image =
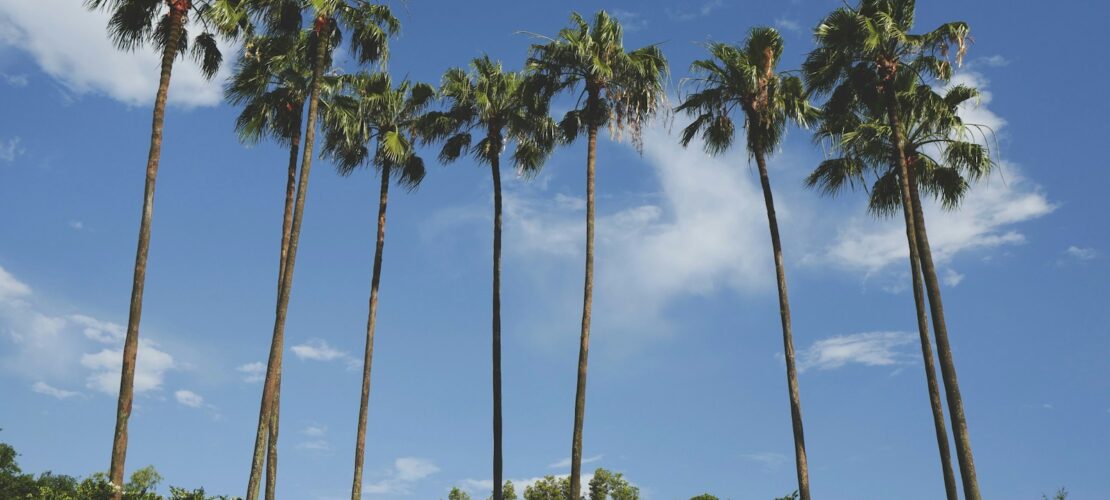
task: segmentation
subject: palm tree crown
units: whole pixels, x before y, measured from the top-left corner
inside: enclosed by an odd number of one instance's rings
[[[939,94],[932,86],[918,83],[915,75],[907,74],[906,83],[898,84],[906,90],[898,93],[906,155],[920,189],[938,199],[944,208],[955,209],[965,196],[971,183],[989,174],[995,165],[986,143],[990,131],[983,126],[965,123],[958,114],[961,105],[978,98],[980,92],[972,86],[956,85]],[[869,211],[877,215],[892,215],[903,207],[898,182],[899,175],[890,126],[880,110],[865,106],[856,101],[830,103],[837,108],[827,108],[829,119],[822,121],[817,130],[816,139],[825,141],[841,155],[824,161],[807,178],[807,185],[818,188],[827,194],[835,195],[847,187],[866,186],[868,172],[874,177],[869,189]]]
[[[780,144],[788,120],[804,126],[816,116],[816,111],[805,98],[801,78],[774,72],[783,50],[783,39],[774,28],[761,27],[752,29],[744,48],[722,43],[712,43],[707,47],[713,59],[698,60],[692,64],[693,82],[699,89],[689,95],[675,111],[683,111],[696,118],[682,131],[681,142],[685,147],[700,133],[707,153],[719,154],[731,146],[735,129],[731,113],[738,110],[744,114],[748,151],[769,154]]]
[[[575,108],[567,112],[560,124],[567,141],[572,141],[589,127],[608,126],[615,135],[626,129],[631,130],[633,142],[639,147],[640,132],[647,119],[654,115],[665,98],[663,83],[668,72],[666,59],[657,45],[651,45],[627,52],[623,45],[623,29],[617,20],[604,11],[598,11],[591,26],[579,13],[571,13],[572,27],[561,30],[555,39],[549,39],[547,44],[533,44],[527,63],[528,70],[534,77],[532,83],[542,95],[551,96],[559,92],[580,87]]]
[[[443,77],[440,93],[447,101],[449,108],[444,111],[430,113],[422,128],[426,141],[443,140],[443,145],[439,154],[440,162],[449,163],[468,153],[481,163],[490,164],[496,156],[500,156],[508,142],[515,142],[514,162],[521,173],[528,174],[536,172],[550,153],[558,138],[558,126],[546,113],[546,102],[529,90],[525,73],[504,71],[501,63],[484,56],[472,60],[470,73],[458,67],[448,70]],[[472,144],[475,132],[482,135],[477,144]]]
[[[164,51],[173,38],[178,38],[176,52],[179,57],[190,53],[199,65],[205,78],[213,78],[219,69],[223,58],[216,42],[218,36],[235,37],[249,30],[250,26],[235,0],[85,0],[85,7],[96,10],[103,9],[110,12],[108,27],[109,36],[120,50],[132,51],[151,43],[158,51]],[[188,31],[190,16],[199,21],[203,30],[190,43]],[[175,24],[181,30],[179,37],[172,37]]]

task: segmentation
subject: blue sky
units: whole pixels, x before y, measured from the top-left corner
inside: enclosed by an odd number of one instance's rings
[[[1110,249],[1103,187],[1110,179],[1100,141],[1110,133],[1097,97],[1109,73],[1099,48],[1108,6],[1074,1],[1066,11],[994,0],[921,2],[919,28],[958,18],[970,22],[975,42],[958,78],[987,92],[968,118],[998,130],[1000,171],[974,188],[961,212],[927,212],[982,489],[988,498],[1033,498],[1066,485],[1076,499],[1110,497],[1105,457],[1110,445]],[[790,427],[769,245],[758,182],[742,151],[715,158],[677,146],[676,125],[649,127],[642,157],[628,145],[604,140],[599,151],[599,258],[585,438],[586,465],[622,471],[651,499],[679,499],[705,492],[732,499],[766,499],[794,490]],[[83,475],[108,468],[122,328],[125,324],[157,60],[153,53],[119,54],[104,40],[104,16],[83,11],[75,0],[0,0],[0,440],[16,445],[23,469]],[[154,464],[172,484],[238,494],[246,482],[261,385],[251,364],[264,361],[270,339],[286,153],[272,144],[242,147],[231,129],[237,111],[219,102],[219,84],[206,84],[190,62],[175,70],[156,204],[128,466]],[[786,252],[813,490],[820,499],[935,499],[943,496],[898,219],[874,221],[865,212],[862,192],[829,200],[803,188],[801,180],[823,156],[805,131],[793,130],[771,164]],[[363,490],[377,498],[441,498],[452,485],[478,493],[489,480],[489,264],[491,195],[488,171],[463,160],[446,168],[434,164],[419,191],[391,197]],[[367,171],[343,179],[319,162],[309,192],[288,326],[282,416],[280,488],[285,498],[340,498],[348,492],[358,398],[377,186]],[[504,312],[506,476],[517,481],[567,471],[580,305],[584,143],[560,149],[536,180],[507,180]],[[752,24],[777,25],[787,37],[783,68],[795,67],[812,47],[810,27],[841,2],[702,0],[694,2],[408,2],[398,8],[404,31],[392,44],[394,74],[431,82],[484,51],[518,68],[531,40],[519,30],[554,34],[572,11],[610,10],[625,21],[627,47],[660,42],[672,65],[672,94],[707,40],[739,42]]]

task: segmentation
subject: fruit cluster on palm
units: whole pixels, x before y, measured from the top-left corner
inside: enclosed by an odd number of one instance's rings
[[[501,161],[508,148],[516,171],[526,178],[536,173],[557,147],[586,136],[585,270],[569,475],[564,496],[582,498],[581,470],[595,262],[597,138],[604,127],[617,139],[627,132],[637,149],[644,126],[666,106],[667,61],[658,45],[626,50],[621,23],[602,10],[589,20],[575,13],[569,26],[551,38],[537,35],[521,71],[508,71],[487,55],[471,61],[469,68],[448,69],[437,88],[426,83],[393,80],[385,66],[391,38],[401,27],[388,6],[361,0],[85,0],[90,8],[110,10],[109,33],[121,49],[131,50],[149,43],[162,52],[161,80],[157,91],[109,480],[119,488],[122,483],[154,193],[170,79],[176,57],[191,50],[208,78],[215,75],[222,61],[216,42],[220,37],[242,41],[243,51],[225,91],[228,102],[242,108],[235,127],[244,143],[268,138],[288,149],[274,320],[246,498],[257,499],[265,470],[265,498],[275,499],[282,363],[285,327],[312,164],[316,155],[332,163],[344,177],[363,167],[373,168],[379,182],[377,233],[371,277],[351,498],[361,498],[375,333],[382,273],[388,195],[392,183],[412,192],[427,173],[419,148],[435,145],[441,164],[468,156],[490,168],[493,196],[491,349],[493,498],[505,498],[503,452],[501,291],[503,203]],[[865,0],[830,13],[815,30],[818,46],[807,56],[800,75],[778,70],[785,42],[774,28],[753,28],[742,45],[708,43],[708,58],[694,62],[675,111],[690,117],[678,140],[684,147],[699,139],[708,155],[728,151],[741,127],[749,157],[756,165],[763,193],[776,277],[799,498],[809,500],[811,493],[783,247],[768,166],[790,126],[815,127],[815,136],[834,152],[806,180],[829,195],[854,187],[867,187],[870,211],[878,216],[903,212],[919,334],[946,493],[950,500],[959,498],[928,326],[931,317],[964,496],[969,500],[980,498],[961,395],[924,218],[922,193],[954,209],[967,193],[970,183],[988,174],[993,166],[981,129],[962,121],[959,107],[979,96],[976,89],[964,86],[943,87],[952,76],[951,52],[958,63],[967,47],[968,25],[955,21],[923,34],[912,34],[916,6],[913,0]],[[568,94],[576,104],[557,120],[549,116],[552,101]],[[346,39],[356,69],[335,65],[335,53]],[[196,24],[206,30],[188,43],[187,29]],[[816,97],[828,97],[820,110],[810,102]],[[318,130],[323,134],[321,152],[316,147]]]

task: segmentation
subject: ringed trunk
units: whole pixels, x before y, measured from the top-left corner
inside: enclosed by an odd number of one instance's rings
[[[909,178],[909,192],[915,226],[916,242],[921,261],[921,267],[933,319],[938,353],[945,390],[964,490],[965,500],[977,500],[981,499],[963,404],[951,347],[948,335],[939,285],[928,239],[918,187],[912,169],[907,169]]]
[[[593,286],[594,259],[595,219],[595,173],[598,126],[591,123],[588,130],[586,233],[585,271],[582,319],[576,390],[571,460],[571,499],[578,500],[581,496],[581,474],[582,444],[585,404]]]
[[[145,177],[144,196],[134,269],[128,321],[123,353],[120,387],[117,404],[117,410],[109,475],[113,488],[113,500],[122,498],[123,480],[128,439],[128,421],[132,410],[134,382],[142,306],[151,230],[154,198],[157,174],[160,160],[165,112],[173,65],[183,32],[186,11],[175,4],[170,10],[170,26],[166,45],[162,55],[160,79],[154,105],[151,136]]]
[[[284,207],[279,265],[278,294],[284,285],[285,264],[287,257],[294,209],[301,127],[301,116],[302,102],[296,106],[297,111],[294,117],[296,124],[291,139]],[[273,404],[269,410],[270,416],[268,427],[265,488],[265,500],[274,500],[276,493],[277,459],[277,444],[279,432],[280,394],[280,384],[281,380],[279,367],[277,390],[275,394]]]
[[[806,451],[793,341],[790,311],[783,254],[771,187],[764,153],[757,151],[755,155],[759,172],[765,203],[774,256],[784,348],[786,363],[796,463],[796,470],[800,500],[810,500],[810,492]]]
[[[928,330],[928,319],[925,313],[922,286],[919,246],[917,240],[916,222],[910,209],[912,183],[909,165],[905,153],[905,141],[901,127],[901,120],[896,107],[896,98],[891,94],[888,98],[888,117],[893,131],[898,165],[899,179],[909,256],[919,335],[925,368],[931,408],[945,486],[946,496],[949,500],[959,500],[952,468],[947,434],[944,422],[943,409],[940,399]]]
[[[371,288],[366,336],[360,406],[356,439],[354,473],[352,488],[352,500],[360,500],[362,483],[366,426],[368,417],[368,406],[371,383],[371,373],[376,320],[385,236],[386,213],[390,172],[390,168],[388,164],[382,167],[376,243],[373,265]]]
[[[498,154],[491,159],[491,168],[494,196],[493,259],[492,298],[492,350],[493,420],[493,500],[503,500],[503,452],[502,429],[502,391],[501,368],[501,300],[500,296],[501,282],[502,209],[502,196]],[[494,151],[501,151],[498,146]]]
[[[279,276],[280,283],[275,314],[275,321],[264,386],[247,490],[246,500],[256,500],[261,479],[270,419],[270,410],[274,407],[280,385],[281,359],[283,351],[285,322],[287,315],[304,208],[312,162],[320,93],[320,80],[323,75],[327,44],[323,39],[317,46],[317,52],[314,57],[314,66],[303,149],[297,191],[286,256],[282,272]],[[328,38],[326,33],[321,38]]]

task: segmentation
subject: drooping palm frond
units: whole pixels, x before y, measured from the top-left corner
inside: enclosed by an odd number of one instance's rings
[[[664,85],[668,72],[666,59],[657,45],[651,45],[627,52],[623,45],[623,29],[617,20],[604,11],[598,11],[590,23],[578,13],[572,13],[571,26],[560,31],[557,37],[532,45],[526,67],[531,92],[546,100],[563,91],[572,90],[577,91],[577,102],[560,123],[566,139],[571,140],[587,128],[608,126],[612,135],[618,139],[627,130],[634,145],[640,149],[643,125],[657,113],[665,99]]]
[[[749,153],[769,154],[779,145],[788,121],[804,126],[817,117],[817,111],[806,98],[802,82],[798,77],[776,72],[776,66],[783,49],[783,41],[776,29],[764,27],[758,27],[751,30],[744,47],[720,43],[712,43],[706,46],[712,58],[695,61],[691,66],[692,77],[684,82],[695,87],[674,111],[683,112],[695,118],[682,132],[680,142],[685,146],[700,134],[706,152],[716,155],[731,147],[736,127],[731,114],[738,111],[743,115]]]

